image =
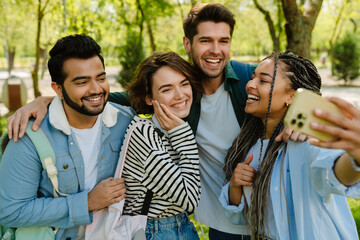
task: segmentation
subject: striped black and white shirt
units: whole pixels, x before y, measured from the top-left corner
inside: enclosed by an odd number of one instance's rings
[[[126,190],[126,195],[124,209],[124,215],[139,215],[142,208],[147,190],[150,189],[154,194],[149,208],[148,218],[159,218],[175,216],[186,211],[189,213],[193,212],[199,201],[201,189],[200,186],[199,163],[198,151],[193,132],[187,122],[168,131],[164,134],[152,123],[148,120],[135,116],[130,124],[129,128],[137,122],[142,121],[146,123],[135,128],[131,136],[122,175],[125,180]]]

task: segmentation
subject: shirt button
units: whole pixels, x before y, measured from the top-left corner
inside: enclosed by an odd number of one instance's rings
[[[70,142],[70,145],[73,145],[73,142]]]
[[[278,187],[277,186],[273,188],[275,189],[273,190],[278,191]]]
[[[63,169],[67,169],[68,168],[68,164],[64,164],[63,167]]]

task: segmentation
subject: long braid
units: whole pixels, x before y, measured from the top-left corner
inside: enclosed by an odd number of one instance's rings
[[[275,142],[275,137],[284,129],[284,125],[281,120],[274,130],[269,141],[262,163],[259,168],[253,183],[253,191],[250,204],[245,201],[244,215],[251,225],[252,238],[261,238],[265,236],[259,235],[268,232],[268,226],[265,226],[269,199],[271,177],[278,152],[283,147],[284,141]],[[266,133],[267,124],[272,96],[272,90],[271,88],[267,115],[265,124],[262,123],[261,119],[250,115],[247,116],[239,134],[234,141],[227,154],[225,161],[224,169],[227,180],[230,180],[234,170],[239,162],[244,162],[249,151],[255,144],[260,137],[261,141],[264,139],[264,132]],[[291,88],[295,90],[299,88],[305,88],[321,95],[320,91],[321,85],[321,79],[316,68],[310,61],[295,55],[290,52],[273,54],[265,59],[276,59],[276,57],[285,64],[284,74],[291,80]]]
[[[250,220],[251,224],[252,232],[253,233],[257,232],[256,238],[263,237],[258,234],[264,232],[265,228],[263,219],[266,216],[265,212],[264,205],[267,206],[267,203],[263,204],[264,200],[268,198],[267,194],[262,197],[260,201],[256,201],[256,206],[252,203],[250,210]],[[261,144],[260,148],[260,152],[258,161],[258,165],[256,170],[259,171],[262,164],[263,141],[265,139],[267,128],[269,117],[270,116],[273,91],[277,72],[278,60],[278,55],[275,55],[275,60],[274,71],[272,79],[270,92],[269,96],[269,100],[263,132],[261,138],[260,144]],[[251,202],[254,203],[254,199],[259,199],[258,193],[254,192],[251,197]],[[265,182],[260,182],[260,186],[256,189],[262,189],[266,188]]]

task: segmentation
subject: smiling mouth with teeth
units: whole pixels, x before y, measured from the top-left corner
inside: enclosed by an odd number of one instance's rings
[[[106,94],[99,94],[101,95],[91,96],[81,98],[84,100],[91,101],[97,101],[101,99],[101,97],[105,95]]]
[[[174,104],[173,107],[177,108],[185,106],[187,101],[183,101],[182,103]]]
[[[219,63],[220,61],[220,59],[205,59],[206,62],[213,63]]]
[[[248,100],[257,101],[261,100],[260,99],[259,97],[252,95],[248,95]]]

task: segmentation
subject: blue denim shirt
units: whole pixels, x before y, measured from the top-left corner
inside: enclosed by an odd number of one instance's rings
[[[80,150],[68,124],[64,110],[59,99],[55,98],[49,108],[49,112],[40,127],[47,136],[56,154],[56,166],[58,171],[59,191],[70,195],[66,197],[53,198],[53,187],[47,175],[42,166],[36,150],[27,134],[16,143],[10,141],[7,147],[0,165],[0,224],[10,227],[35,226],[50,226],[59,228],[55,239],[75,239],[79,225],[86,225],[92,222],[92,214],[88,210],[87,198],[88,193],[84,188],[84,164]],[[98,167],[97,182],[114,175],[116,165],[125,132],[134,115],[134,111],[130,108],[114,104],[108,102],[102,114],[102,126],[101,147],[98,159]]]
[[[360,182],[348,188],[340,183],[333,172],[334,161],[345,152],[341,150],[324,149],[316,147],[306,142],[289,142],[288,144],[284,161],[284,166],[282,170],[280,168],[282,151],[280,151],[276,160],[273,170],[270,186],[270,193],[276,225],[276,229],[271,230],[276,234],[276,239],[301,239],[305,240],[310,239],[358,239],[358,236],[355,223],[347,202],[346,197],[360,198]],[[235,224],[244,224],[243,210],[244,206],[244,197],[238,206],[230,205],[228,196],[229,184],[226,184],[223,188],[219,199],[224,208],[227,217]],[[283,184],[280,180],[283,173]]]

